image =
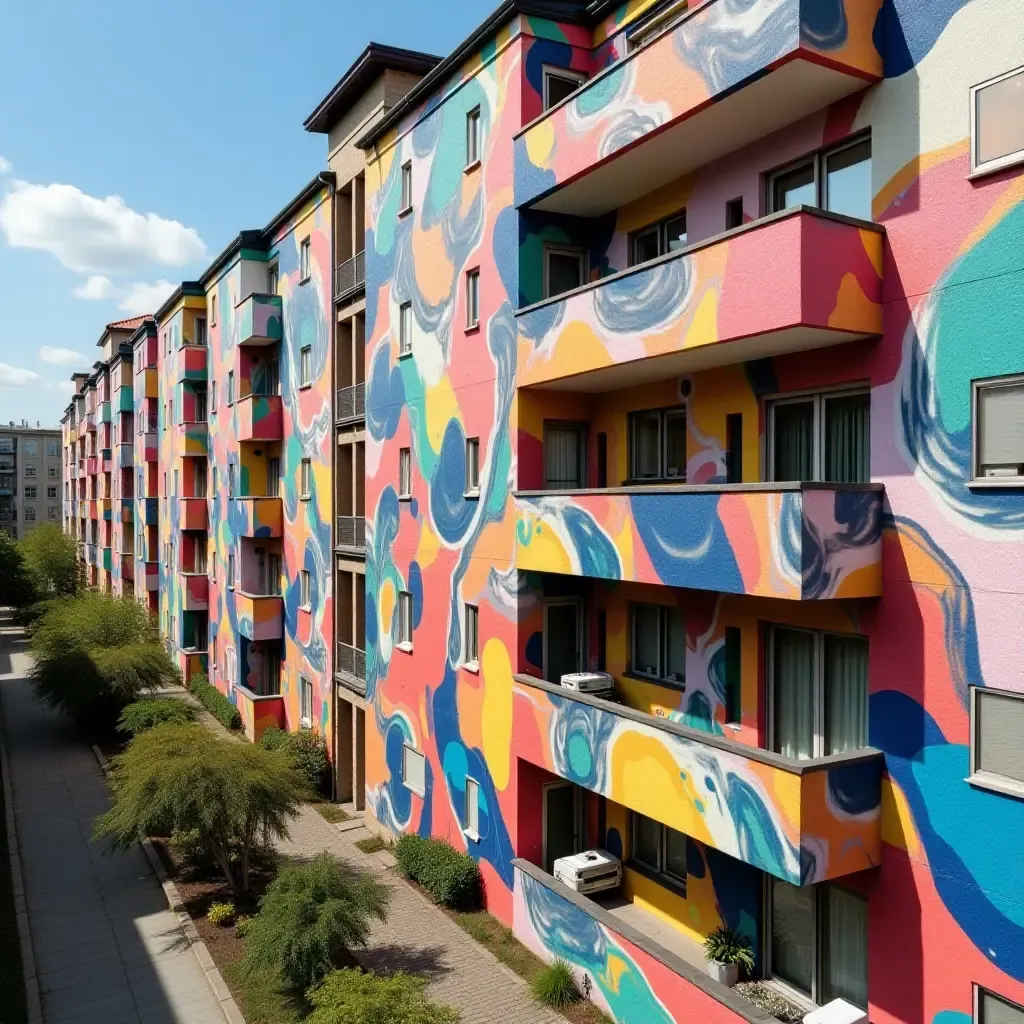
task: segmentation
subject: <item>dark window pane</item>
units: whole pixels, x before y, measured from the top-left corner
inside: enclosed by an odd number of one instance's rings
[[[867,980],[867,902],[864,898],[837,887],[827,886],[822,893],[824,915],[823,930],[823,996],[820,1000],[823,1004],[839,997],[861,1008],[868,1008]]]
[[[549,108],[558,104],[568,97],[579,88],[580,84],[577,80],[571,77],[548,73],[547,79],[547,99]]]
[[[870,396],[866,393],[825,399],[825,480],[838,483],[864,483],[870,481],[870,457],[869,446]]]
[[[670,219],[666,222],[665,233],[668,251],[673,251],[685,247],[687,243],[687,226],[686,215],[685,211],[676,217]]]
[[[778,481],[808,481],[814,479],[814,402],[808,401],[775,405],[772,412],[773,424],[773,480]]]
[[[665,872],[681,880],[686,880],[686,859],[687,839],[686,835],[670,828],[666,827],[665,831],[666,836]]]
[[[652,228],[638,233],[634,237],[633,264],[639,264],[654,259],[660,255],[659,228]]]
[[[640,814],[635,814],[635,843],[633,854],[634,858],[655,870],[659,870],[660,824]]]
[[[669,413],[666,418],[666,473],[668,477],[686,478],[686,419],[684,413]]]
[[[582,260],[579,255],[566,253],[548,252],[548,274],[549,296],[554,296],[578,287],[582,284]]]
[[[778,211],[799,205],[817,206],[817,200],[813,161],[809,161],[800,167],[776,176],[772,183],[772,203],[773,211]]]
[[[808,887],[802,888],[777,880],[772,881],[771,955],[772,973],[809,996],[811,992],[813,973],[814,918],[812,890]]]
[[[638,604],[633,608],[634,620],[634,643],[632,663],[634,672],[657,677],[660,671],[660,607],[652,605]]]
[[[872,190],[871,171],[871,143],[869,139],[826,156],[826,183],[827,209],[833,212],[871,221]]]
[[[660,418],[658,414],[635,417],[633,421],[633,461],[631,477],[635,479],[654,478],[660,476]]]

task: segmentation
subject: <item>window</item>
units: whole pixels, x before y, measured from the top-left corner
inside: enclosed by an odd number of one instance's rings
[[[478,664],[478,607],[466,604],[464,618],[463,663],[467,665],[474,666]]]
[[[281,466],[279,457],[271,457],[268,459],[267,482],[267,497],[278,497],[280,493]]]
[[[212,293],[210,298],[209,321],[210,326],[216,326],[217,321],[216,318],[216,312],[217,298],[216,293]]]
[[[227,404],[230,405],[234,403],[234,371],[229,371],[227,379]]]
[[[629,472],[631,481],[670,479],[682,482],[686,480],[686,415],[684,406],[670,409],[648,411],[631,414],[629,421],[630,433],[630,461]]]
[[[804,395],[774,400],[768,405],[768,480],[780,482],[801,481],[824,481],[836,483],[865,483],[870,481],[870,394],[865,388],[846,391],[815,395]]]
[[[235,483],[236,467],[234,463],[229,463],[227,468],[228,470],[228,498],[235,498]]]
[[[193,386],[194,398],[194,420],[198,423],[205,423],[207,420],[207,390],[205,384],[197,384]]]
[[[48,506],[48,517],[50,521],[58,519],[57,513],[58,511],[56,506]]]
[[[309,571],[302,569],[299,574],[300,590],[300,607],[306,609],[311,609],[312,603],[312,598],[311,575]]]
[[[32,465],[26,465],[24,475],[27,478],[37,478],[37,467]]]
[[[466,443],[466,465],[465,490],[467,494],[479,494],[479,451],[480,447],[479,438],[467,438]]]
[[[404,786],[421,796],[425,795],[426,760],[424,754],[405,743],[403,751],[403,782]]]
[[[546,246],[544,252],[544,297],[549,298],[582,286],[586,277],[587,253],[580,248]]]
[[[269,594],[276,596],[281,596],[281,556],[277,553],[272,552],[268,554],[268,566],[267,570],[269,578]]]
[[[481,112],[479,106],[466,113],[466,164],[467,168],[474,166],[480,161],[480,142]]]
[[[399,452],[399,492],[398,496],[401,498],[407,498],[411,496],[412,478],[411,448],[401,448]]]
[[[835,147],[817,152],[768,175],[768,213],[777,212],[800,205],[806,205],[865,220],[872,220],[871,139],[867,137],[845,142]]]
[[[1024,1006],[1013,1003],[979,986],[975,986],[975,1024],[1024,1024]]]
[[[479,295],[480,273],[478,268],[466,273],[466,328],[472,328],[479,325]]]
[[[58,442],[47,442],[47,455],[50,457],[56,457],[60,454]]]
[[[215,414],[216,408],[217,388],[215,379],[211,379],[210,384],[210,412]]]
[[[974,381],[972,388],[972,421],[974,425],[974,446],[972,474],[975,480],[983,479],[991,482],[1024,480],[1024,375],[1011,377]]]
[[[635,603],[630,605],[630,674],[651,679],[677,687],[683,686],[685,682],[686,660],[686,632],[684,616],[680,609],[668,606]]]
[[[725,230],[732,230],[743,226],[744,221],[743,199],[740,197],[727,201],[725,215]]]
[[[638,24],[627,36],[627,52],[631,52],[650,41],[679,22],[687,13],[688,0],[664,0],[660,3],[656,3],[642,19],[638,19]]]
[[[1024,161],[1024,66],[975,86],[970,90],[971,113],[971,173],[982,173],[997,170]]]
[[[687,233],[686,210],[678,214],[633,233],[630,239],[630,265],[638,265],[666,254],[684,248],[687,244]]]
[[[798,887],[777,879],[768,882],[768,955],[770,976],[818,1005],[840,998],[862,1008],[867,1008],[867,901],[861,896],[834,884]]]
[[[634,811],[632,815],[632,859],[651,871],[663,876],[676,887],[681,887],[685,891],[687,876],[686,862],[687,842],[686,835]]]
[[[400,214],[411,210],[413,202],[412,185],[412,162],[408,161],[401,166],[401,183]]]
[[[194,335],[195,333],[194,343],[198,346],[206,347],[208,343],[207,328],[207,321],[205,317],[196,317],[194,324]]]
[[[311,682],[306,677],[300,677],[300,726],[308,729],[312,727],[313,721],[313,690]]]
[[[544,423],[544,452],[545,488],[549,490],[568,490],[584,488],[586,484],[586,430],[584,426],[575,424],[560,424]]]
[[[475,840],[480,839],[479,824],[479,783],[474,779],[467,776],[465,784],[463,826],[464,830],[469,837]]]
[[[217,497],[218,473],[217,467],[213,466],[211,470],[211,490],[214,497]],[[141,473],[140,475],[140,490],[141,488]]]
[[[24,517],[26,521],[36,521],[36,508],[28,506],[24,508]]]
[[[312,490],[312,474],[311,461],[308,457],[301,460],[300,469],[300,498],[310,498]]]
[[[300,242],[300,283],[309,279],[311,275],[311,240],[308,236]]]
[[[397,643],[411,650],[413,637],[413,612],[412,593],[405,591],[399,591],[397,611],[398,619],[398,636]]]
[[[412,306],[411,302],[406,302],[401,305],[399,311],[399,355],[406,355],[412,353]]]
[[[311,385],[312,381],[311,350],[311,346],[305,346],[300,351],[300,387],[307,387]]]
[[[970,686],[971,733],[970,760],[971,782],[1020,795],[1024,792],[1024,747],[1020,739],[1024,732],[1024,694]]]
[[[24,498],[33,500],[37,498],[37,487],[33,485],[26,485],[24,489]]]
[[[276,262],[268,265],[267,276],[267,293],[270,295],[276,295],[279,287],[279,266]]]
[[[56,499],[58,496],[58,488],[55,486],[47,486],[47,499]]]
[[[587,80],[584,73],[564,68],[549,66],[543,66],[543,107],[547,110],[561,103],[574,93]]]
[[[233,589],[235,585],[235,571],[236,567],[235,556],[235,551],[229,551],[228,555],[227,570],[227,585],[229,589]]]
[[[771,627],[768,639],[769,708],[771,750],[797,761],[861,749],[867,742],[868,690],[868,645],[865,637],[831,634],[776,627]]]

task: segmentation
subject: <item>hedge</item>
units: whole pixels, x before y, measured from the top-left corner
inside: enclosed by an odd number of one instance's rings
[[[125,707],[120,716],[117,727],[120,731],[134,735],[157,726],[167,724],[187,724],[194,721],[197,716],[195,708],[189,703],[171,698],[156,698],[133,702]]]
[[[400,870],[425,888],[440,904],[455,909],[470,910],[479,908],[481,896],[481,880],[478,866],[471,856],[456,850],[443,840],[408,834],[401,837],[395,847],[395,856]]]
[[[263,733],[259,742],[264,749],[271,750],[285,749],[291,755],[297,768],[305,775],[313,789],[322,794],[326,792],[329,776],[330,765],[325,742],[321,737],[308,730],[303,730],[297,733],[288,733],[276,727],[269,727]]]
[[[206,675],[201,673],[192,676],[188,683],[188,689],[210,713],[228,729],[237,730],[243,726],[240,714],[235,706],[214,686],[210,684]]]

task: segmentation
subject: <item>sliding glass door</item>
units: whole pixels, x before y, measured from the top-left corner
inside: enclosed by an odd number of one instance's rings
[[[769,442],[767,451],[769,480],[778,482],[819,481],[838,483],[864,483],[870,481],[870,396],[866,389],[825,394],[804,395],[773,400],[768,407]]]

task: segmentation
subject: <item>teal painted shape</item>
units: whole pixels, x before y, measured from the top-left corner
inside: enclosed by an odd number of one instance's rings
[[[581,91],[573,104],[578,115],[582,117],[587,117],[597,113],[610,103],[616,96],[623,86],[625,77],[625,67],[621,63],[606,74]]]

